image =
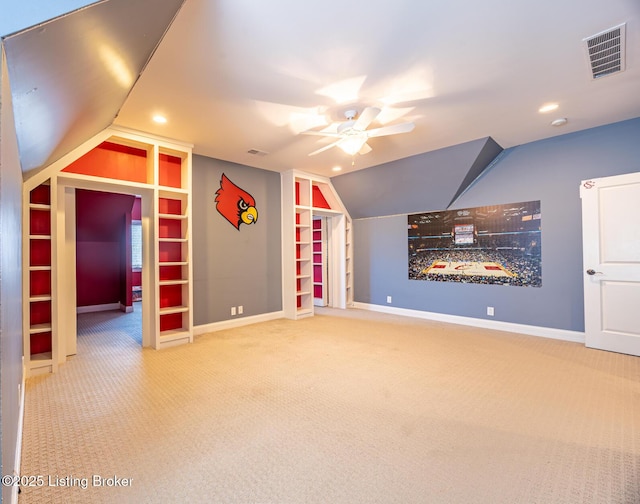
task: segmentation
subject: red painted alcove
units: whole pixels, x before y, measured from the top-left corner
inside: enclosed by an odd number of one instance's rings
[[[77,189],[76,194],[76,264],[77,286],[77,307],[119,303],[127,307],[132,306],[131,235],[131,219],[135,196]]]

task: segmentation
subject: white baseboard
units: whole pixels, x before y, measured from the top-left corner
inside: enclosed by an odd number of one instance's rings
[[[81,313],[98,312],[103,311],[120,310],[121,305],[118,301],[117,303],[113,303],[96,305],[85,306],[77,307],[76,311],[80,314]]]
[[[132,313],[133,311],[133,305],[129,306],[121,303],[119,305],[119,310],[125,313]]]
[[[194,336],[196,336],[208,333],[231,328],[239,327],[256,323],[279,319],[284,318],[284,311],[280,311],[252,316],[244,317],[207,324],[194,326],[193,331]]]
[[[356,302],[352,307],[360,309],[430,320],[477,327],[536,336],[580,343],[585,344],[585,336],[584,332],[573,331],[505,322],[459,316],[401,308],[372,304]]]

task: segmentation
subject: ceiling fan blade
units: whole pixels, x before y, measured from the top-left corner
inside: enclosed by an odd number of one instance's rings
[[[402,123],[373,129],[366,132],[368,137],[375,137],[391,135],[410,132],[414,129],[415,125],[413,122],[405,122],[407,123]]]
[[[364,131],[378,115],[381,111],[381,109],[374,107],[366,107],[362,112],[353,125],[353,129],[359,131]]]
[[[342,140],[342,139],[327,145],[308,154],[308,156],[312,156],[318,154],[338,145]]]
[[[372,151],[372,148],[366,143],[365,142],[359,152],[360,155],[363,155],[368,153]]]

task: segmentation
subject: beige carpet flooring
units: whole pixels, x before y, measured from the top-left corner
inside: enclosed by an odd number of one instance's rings
[[[640,358],[587,349],[579,344],[353,310],[321,309],[314,318],[297,321],[279,320],[198,336],[193,344],[160,351],[145,349],[126,331],[139,324],[134,316],[81,315],[78,354],[52,375],[32,378],[27,381],[22,466],[23,475],[39,475],[59,486],[23,487],[19,503],[438,503],[486,504],[640,503]],[[93,476],[131,478],[131,487],[93,486]]]

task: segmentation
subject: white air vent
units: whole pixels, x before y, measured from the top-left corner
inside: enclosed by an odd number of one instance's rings
[[[591,69],[593,79],[595,79],[625,70],[625,30],[626,24],[622,24],[618,26],[584,39],[585,46]]]
[[[267,152],[256,149],[250,149],[246,152],[249,154],[259,156],[265,156],[268,154]]]

